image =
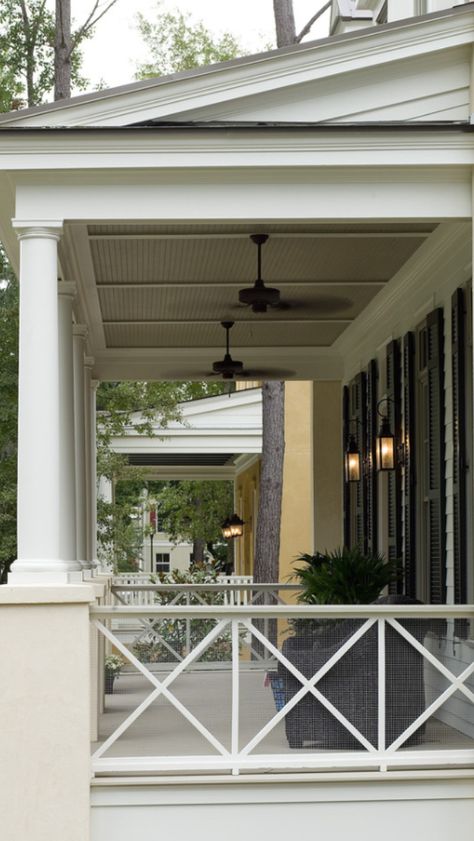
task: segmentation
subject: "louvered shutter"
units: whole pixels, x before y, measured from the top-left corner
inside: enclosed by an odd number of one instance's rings
[[[361,455],[361,460],[363,465],[366,455],[366,372],[361,372],[352,381],[350,385],[350,400],[351,430],[357,442],[358,449]],[[363,551],[367,551],[367,529],[366,516],[367,512],[366,497],[366,487],[362,468],[360,481],[351,483],[350,491],[351,497],[351,522],[350,547],[358,546]]]
[[[347,480],[344,462],[343,491],[343,533],[344,545],[348,547],[351,545],[351,488],[350,484]],[[350,389],[346,385],[343,390],[343,429],[344,451],[347,447],[350,435]]]
[[[414,333],[410,332],[403,337],[402,347],[403,367],[403,386],[402,439],[404,454],[404,474],[402,503],[403,507],[403,524],[402,555],[404,574],[404,588],[406,595],[416,598],[416,524],[417,520],[416,511],[416,445],[415,364],[415,338]]]
[[[465,390],[465,316],[464,290],[458,289],[453,295],[451,305],[452,345],[452,400],[453,422],[453,538],[454,570],[454,598],[456,604],[465,604],[467,600],[466,513],[466,413]],[[467,628],[465,622],[458,622],[456,630],[458,635],[466,636]]]
[[[401,470],[397,458],[395,469],[388,473],[387,484],[388,528],[388,560],[393,564],[399,564],[402,556],[402,509],[401,486]],[[400,442],[401,428],[401,373],[400,344],[398,340],[394,340],[387,346],[386,359],[387,402],[387,412],[391,429],[395,437],[395,443]],[[403,580],[401,579],[390,584],[390,593],[403,593]]]
[[[365,470],[366,520],[367,525],[366,534],[367,552],[372,553],[377,552],[378,546],[378,487],[376,463],[377,408],[377,383],[378,377],[377,362],[375,359],[370,362],[367,370],[366,387],[366,440],[365,449],[366,453]]]
[[[430,601],[434,604],[445,603],[446,596],[445,511],[445,439],[444,416],[444,393],[443,310],[439,308],[428,315],[427,323],[428,410],[428,558],[430,577]]]

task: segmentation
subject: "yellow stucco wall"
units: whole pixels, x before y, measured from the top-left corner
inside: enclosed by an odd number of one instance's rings
[[[288,381],[285,388],[285,448],[280,546],[280,581],[285,582],[293,570],[293,561],[299,553],[313,551],[314,531],[313,479],[313,381]]]
[[[293,570],[293,562],[298,553],[337,548],[342,542],[342,466],[343,450],[342,435],[341,382],[288,381],[285,390],[285,449],[280,543],[280,565],[279,580],[286,583]],[[235,496],[236,510],[245,522],[244,536],[235,543],[235,569],[237,574],[253,574],[256,510],[258,503],[260,464],[256,463],[238,475],[235,484]]]
[[[245,524],[243,537],[234,541],[235,563],[235,572],[240,575],[251,575],[253,571],[255,539],[256,511],[258,507],[258,500],[260,477],[260,460],[256,459],[247,469],[239,473],[235,481],[235,509]]]

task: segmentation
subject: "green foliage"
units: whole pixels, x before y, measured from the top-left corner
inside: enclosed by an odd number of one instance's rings
[[[17,410],[18,400],[17,395],[18,373],[18,283],[0,246],[0,430],[0,583],[4,583],[11,564],[16,556],[16,492],[17,470]]]
[[[163,12],[161,3],[157,1],[154,21],[150,21],[139,13],[137,17],[139,31],[152,57],[151,61],[138,65],[136,78],[155,77],[193,69],[202,66],[232,59],[244,53],[232,33],[225,32],[218,36],[210,32],[201,21],[193,21],[190,14],[183,13],[179,10]]]
[[[170,423],[181,419],[180,402],[216,395],[225,392],[225,383],[187,382],[136,382],[125,381],[101,383],[97,393],[98,424],[97,435],[97,475],[107,477],[115,485],[115,500],[111,503],[98,499],[98,547],[100,559],[120,572],[136,570],[144,533],[136,526],[136,510],[145,487],[153,492],[162,488],[162,483],[146,482],[146,470],[129,467],[125,458],[111,449],[112,439],[131,431],[151,437]],[[215,528],[210,539],[215,539]]]
[[[160,520],[160,529],[168,533],[173,542],[203,540],[207,545],[222,542],[221,524],[233,510],[233,483],[229,481],[203,481],[176,481],[153,484],[153,492],[159,502]]]
[[[55,19],[44,0],[25,0],[24,6],[17,0],[3,0],[0,4],[0,104],[1,111],[22,107],[26,104],[30,106],[40,104],[54,88],[54,53]],[[73,84],[80,89],[86,88],[87,82],[79,73],[82,57],[76,46],[71,57],[71,69]],[[77,39],[79,44],[84,36]],[[85,37],[91,35],[90,30]]]
[[[337,605],[370,604],[379,597],[383,589],[397,578],[397,569],[379,553],[365,554],[358,548],[349,549],[345,547],[329,553],[303,554],[296,560],[305,562],[303,566],[296,567],[294,575],[304,588],[304,592],[300,595],[299,600],[308,604],[330,604]]]
[[[194,619],[187,622],[184,618],[160,620],[154,623],[154,631],[136,641],[132,647],[132,651],[138,659],[145,663],[162,662],[176,662],[176,657],[170,648],[180,657],[186,657],[188,644],[190,649],[195,648],[216,625],[215,619]],[[165,584],[214,584],[218,582],[217,573],[202,565],[196,565],[188,572],[174,571],[168,574],[158,574],[155,580]],[[219,662],[232,660],[232,636],[230,626],[209,646],[199,659],[202,662]],[[224,602],[224,593],[200,592],[198,597],[191,593],[188,597],[190,605],[208,604],[221,606]],[[156,593],[155,600],[156,604],[184,603],[184,596],[179,597],[179,591],[171,591],[164,593]]]

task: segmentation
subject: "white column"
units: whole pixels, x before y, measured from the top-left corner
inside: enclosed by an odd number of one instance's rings
[[[60,406],[59,430],[60,466],[60,531],[59,535],[60,555],[61,559],[77,561],[76,550],[76,499],[75,466],[74,415],[73,343],[72,305],[76,290],[74,283],[62,282],[58,284],[59,306],[59,358]],[[82,566],[77,562],[77,569]]]
[[[92,379],[92,372],[94,361],[92,357],[86,357],[85,364],[85,390],[86,412],[86,449],[87,467],[86,471],[87,489],[87,559],[91,564],[93,569],[97,569],[97,507],[96,434],[96,392],[98,381]]]
[[[90,570],[91,566],[87,559],[87,497],[86,475],[85,388],[84,366],[85,350],[85,342],[87,335],[87,327],[75,324],[73,328],[74,368],[74,417],[75,439],[76,489],[76,536],[77,558],[81,563],[84,571]]]
[[[57,269],[57,246],[61,233],[61,223],[53,222],[24,225],[17,222],[16,227],[20,229],[20,305],[18,459],[18,558],[13,564],[9,582],[16,584],[68,582],[78,576],[76,563],[60,556],[60,485],[59,410],[60,406]]]

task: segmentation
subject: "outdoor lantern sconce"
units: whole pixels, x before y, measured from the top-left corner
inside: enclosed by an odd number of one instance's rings
[[[390,398],[383,398],[377,405],[377,412],[382,419],[379,432],[376,439],[376,455],[377,469],[380,471],[389,471],[395,469],[396,465],[396,456],[395,437],[391,430],[388,416],[381,413],[379,408],[381,404],[390,400]]]
[[[234,539],[243,535],[243,528],[245,524],[243,520],[236,514],[233,514],[231,518],[226,519],[221,528],[224,539]]]
[[[349,482],[358,482],[361,477],[361,455],[358,448],[357,443],[353,434],[351,434],[349,440],[345,455],[345,466],[346,480]]]

